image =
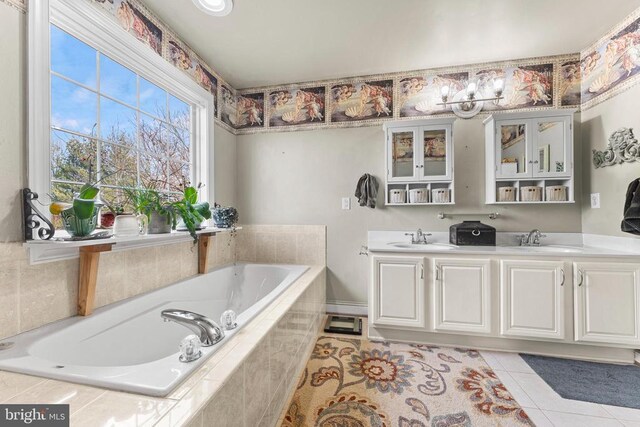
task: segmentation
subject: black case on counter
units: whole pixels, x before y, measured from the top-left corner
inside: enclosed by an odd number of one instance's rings
[[[457,246],[496,246],[496,229],[479,221],[464,221],[461,223],[450,226],[450,243]]]

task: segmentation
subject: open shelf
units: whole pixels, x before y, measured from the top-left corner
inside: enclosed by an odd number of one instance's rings
[[[386,185],[385,206],[426,206],[449,205],[455,205],[453,182],[445,181],[447,182],[422,182],[392,183],[387,183]],[[426,190],[428,198],[428,202],[417,202],[411,203],[410,191],[415,189],[422,189]],[[433,202],[433,190],[443,190],[448,192],[449,202]],[[391,190],[399,190],[404,191],[404,202],[400,202],[392,201]]]
[[[495,181],[495,186],[494,190],[490,196],[493,200],[490,199],[485,202],[488,204],[500,204],[507,205],[530,204],[570,204],[575,202],[573,191],[573,182],[571,178],[554,178],[532,179],[530,178],[512,179],[503,178]],[[541,188],[541,200],[523,200],[522,193],[523,187],[537,187]],[[566,188],[566,200],[550,200],[547,193],[547,188],[561,186]],[[506,187],[512,187],[515,192],[515,201],[500,201],[500,189]]]

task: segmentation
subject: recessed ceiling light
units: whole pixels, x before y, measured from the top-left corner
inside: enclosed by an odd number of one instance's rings
[[[215,16],[223,16],[228,15],[231,11],[233,7],[233,0],[192,0],[199,9],[208,14]]]

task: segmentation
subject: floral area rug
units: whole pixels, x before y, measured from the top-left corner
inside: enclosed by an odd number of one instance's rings
[[[394,426],[407,427],[534,426],[531,421],[476,350],[394,343],[321,336],[301,377],[283,420],[282,427],[389,427]]]

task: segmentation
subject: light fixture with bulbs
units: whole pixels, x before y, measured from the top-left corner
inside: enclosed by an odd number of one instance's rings
[[[485,102],[490,101],[497,105],[502,98],[503,100],[504,80],[496,78],[493,82],[494,97],[484,98],[477,98],[477,86],[475,82],[469,82],[465,90],[462,90],[455,94],[450,101],[450,86],[443,86],[441,89],[441,97],[442,101],[436,105],[441,105],[445,108],[450,105],[453,113],[462,118],[469,118],[473,117],[482,111]]]
[[[228,15],[231,11],[233,7],[233,0],[193,0],[194,4],[202,11],[207,14],[215,16],[224,16]]]

